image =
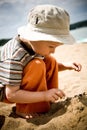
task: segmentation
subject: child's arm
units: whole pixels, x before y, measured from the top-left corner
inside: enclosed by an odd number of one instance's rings
[[[9,86],[11,85],[8,86],[7,84],[6,89],[6,95],[7,99],[11,102],[18,103],[31,103],[42,102],[46,101],[47,102],[54,102],[60,98],[63,98],[65,95],[63,91],[61,90],[55,89],[55,88],[45,91],[38,91],[40,92],[34,91],[36,92],[28,91],[20,89],[20,86]]]
[[[74,70],[79,72],[80,71],[82,67],[81,64],[74,62],[69,62],[67,63],[58,63],[59,71],[66,70],[67,69],[71,69],[69,70],[73,69],[74,69]]]

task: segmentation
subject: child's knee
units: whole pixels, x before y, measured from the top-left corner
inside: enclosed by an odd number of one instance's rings
[[[36,59],[38,58],[34,59],[32,64],[36,67],[35,68],[44,70],[45,69],[45,65],[43,60],[41,59]]]
[[[32,72],[33,73],[34,71],[34,75],[36,71],[38,74],[39,70],[40,72],[45,71],[46,68],[45,65],[44,61],[41,59],[36,58],[34,59],[28,63],[24,69],[24,73],[30,72],[31,73]]]
[[[30,91],[31,90],[36,90],[41,86],[42,88],[43,84],[42,86],[43,83],[45,87],[45,83],[46,69],[45,64],[43,60],[37,58],[35,59],[34,59],[30,62],[28,64],[24,70],[23,74],[22,87],[23,89],[23,86],[25,90],[26,89]]]

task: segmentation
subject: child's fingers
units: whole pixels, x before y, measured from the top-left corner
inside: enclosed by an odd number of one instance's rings
[[[62,98],[65,97],[65,93],[61,90],[59,88],[57,93],[58,97]]]
[[[80,71],[82,68],[81,64],[78,64],[78,70]]]
[[[57,101],[56,99],[54,103],[58,103],[60,100],[63,101],[66,99],[65,94],[62,90],[58,89],[57,96],[58,94],[58,98]]]
[[[65,94],[62,90],[58,89],[58,91],[63,95],[61,96],[65,96]]]
[[[74,68],[76,71],[80,71],[82,67],[81,64],[73,63],[74,67]]]

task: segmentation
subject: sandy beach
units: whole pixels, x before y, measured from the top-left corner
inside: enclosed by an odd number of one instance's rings
[[[55,104],[52,104],[51,109],[48,113],[44,114],[43,114],[39,117],[27,120],[19,117],[15,114],[15,104],[12,104],[0,103],[0,129],[3,130],[87,130],[87,43],[78,43],[80,44],[67,45],[63,45],[57,48],[55,53],[53,56],[60,62],[66,62],[75,61],[82,64],[82,70],[79,72],[73,71],[75,70],[70,70],[60,71],[59,74],[59,88],[64,90],[62,91],[64,91],[66,95],[66,99],[60,100]]]

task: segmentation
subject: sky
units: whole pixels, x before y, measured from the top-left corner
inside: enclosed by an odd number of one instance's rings
[[[14,37],[17,33],[17,28],[26,24],[27,24],[27,15],[30,10],[35,6],[41,4],[51,4],[56,5],[62,7],[68,11],[70,15],[70,23],[75,23],[80,21],[87,20],[87,0],[0,0],[0,39],[5,38],[10,38]]]

